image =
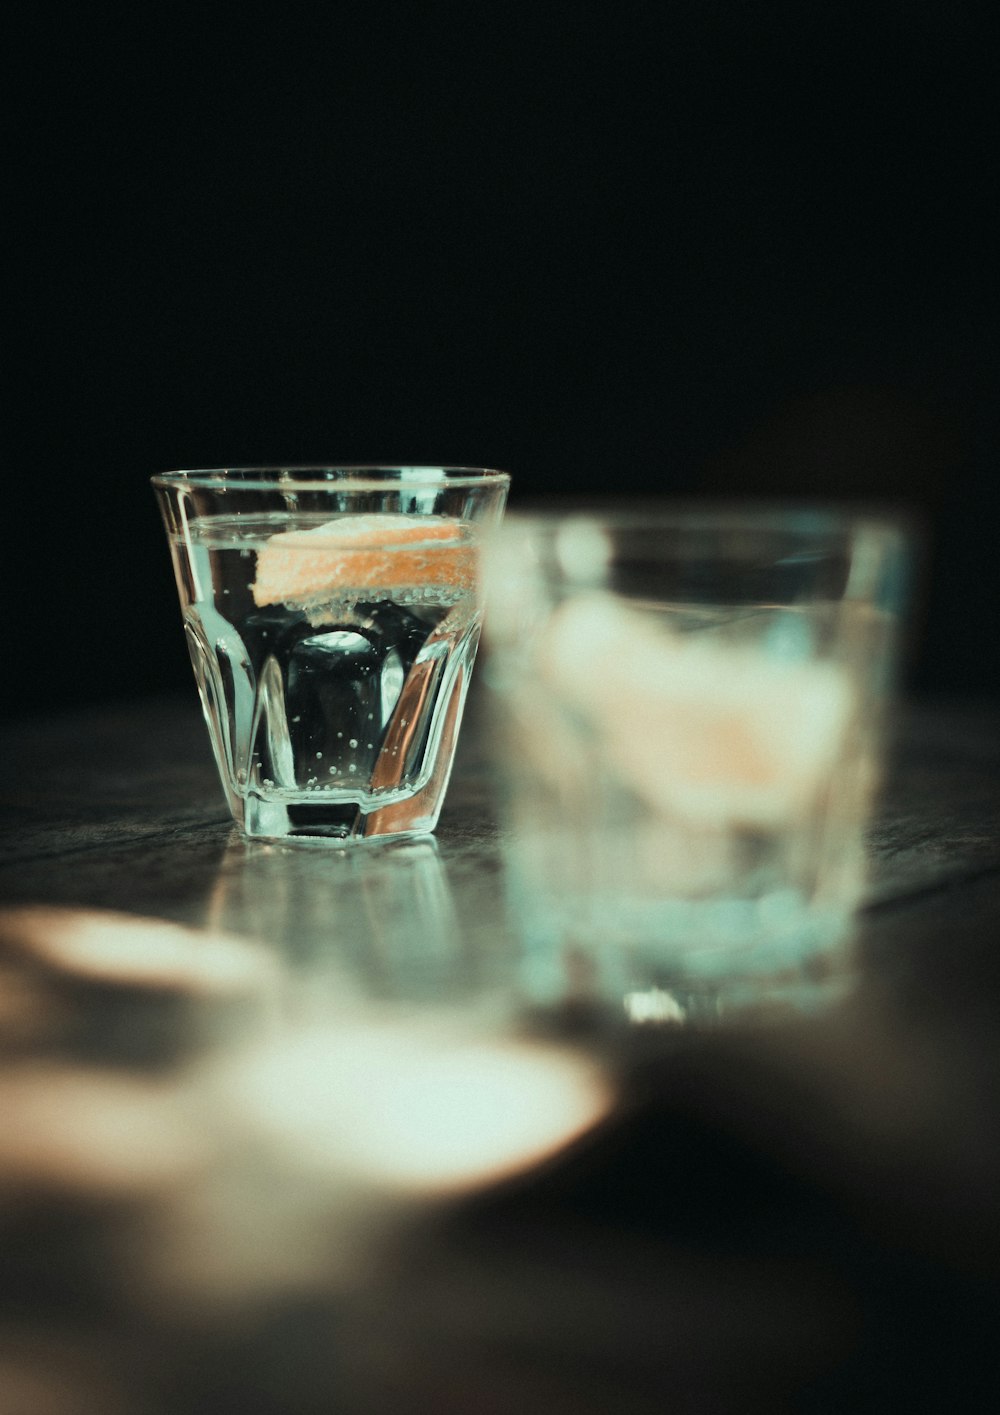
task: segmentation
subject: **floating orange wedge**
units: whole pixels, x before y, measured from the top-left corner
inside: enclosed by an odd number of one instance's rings
[[[761,649],[678,635],[648,621],[610,596],[595,594],[566,602],[555,612],[539,645],[539,671],[561,699],[589,722],[605,759],[625,784],[658,812],[710,827],[731,823],[767,828],[802,817],[827,781],[850,730],[854,705],[851,684],[841,666],[823,661],[787,662],[770,658]]]
[[[375,590],[433,586],[456,590],[471,589],[475,580],[475,552],[466,523],[442,517],[380,513],[346,515],[312,529],[274,534],[259,552],[253,593],[256,604],[315,601],[322,596],[349,590]]]

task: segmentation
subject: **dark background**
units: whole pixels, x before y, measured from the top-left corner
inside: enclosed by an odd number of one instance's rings
[[[902,1],[862,8],[701,2],[598,11],[543,3],[522,19],[509,9],[337,6],[307,25],[250,5],[220,31],[157,20],[131,6],[33,14],[14,42],[12,261],[14,412],[6,469],[5,601],[12,610],[3,711],[13,714],[189,687],[190,677],[165,545],[147,479],[160,469],[259,463],[380,461],[487,464],[512,471],[519,500],[576,493],[817,498],[903,505],[921,514],[928,531],[909,682],[914,689],[994,695],[1000,685],[995,534],[998,372],[997,67],[988,7]]]

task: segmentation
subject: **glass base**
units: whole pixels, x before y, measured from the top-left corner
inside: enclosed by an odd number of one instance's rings
[[[429,835],[435,830],[440,810],[442,792],[431,794],[424,790],[407,799],[375,808],[355,802],[305,803],[287,802],[249,794],[234,804],[234,817],[241,832],[247,839],[330,847],[342,847],[370,839],[403,838]]]
[[[790,891],[783,915],[743,900],[662,901],[657,908],[629,908],[630,901],[568,901],[526,892],[508,879],[508,903],[521,943],[520,990],[526,1004],[554,1017],[586,1014],[595,1024],[653,1027],[717,1024],[732,1020],[820,1012],[848,997],[857,982],[853,943],[853,911],[846,907],[820,907],[803,901],[793,910]]]

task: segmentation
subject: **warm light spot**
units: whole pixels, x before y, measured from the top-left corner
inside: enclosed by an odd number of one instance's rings
[[[40,907],[5,911],[0,917],[0,937],[19,951],[51,967],[94,981],[213,994],[228,994],[255,989],[273,980],[276,964],[262,947],[235,937],[188,928],[165,921],[120,913]]]
[[[95,1069],[55,1065],[12,1068],[0,1080],[0,1173],[4,1183],[99,1193],[127,1193],[167,1187],[202,1164],[203,1146],[190,1129],[179,1090],[169,1082],[137,1080]]]
[[[551,1155],[598,1122],[611,1108],[611,1088],[595,1066],[565,1050],[526,1043],[437,1038],[426,1028],[383,1025],[304,1035],[281,1048],[265,1051],[243,1065],[235,1078],[242,1107],[286,1147],[287,1159],[390,1187],[435,1191],[498,1181]]]

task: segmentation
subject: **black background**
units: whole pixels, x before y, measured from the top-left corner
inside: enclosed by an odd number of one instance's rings
[[[905,0],[869,7],[702,2],[596,10],[543,3],[522,19],[509,9],[333,6],[309,23],[250,5],[219,29],[156,19],[132,6],[38,12],[15,36],[11,197],[14,415],[5,475],[4,599],[10,613],[3,709],[10,715],[186,687],[190,680],[169,563],[147,478],[168,467],[347,461],[497,465],[515,476],[513,500],[582,493],[819,498],[904,505],[921,513],[928,531],[910,682],[917,689],[995,694],[1000,680],[995,533],[998,356],[997,81],[989,8]]]

